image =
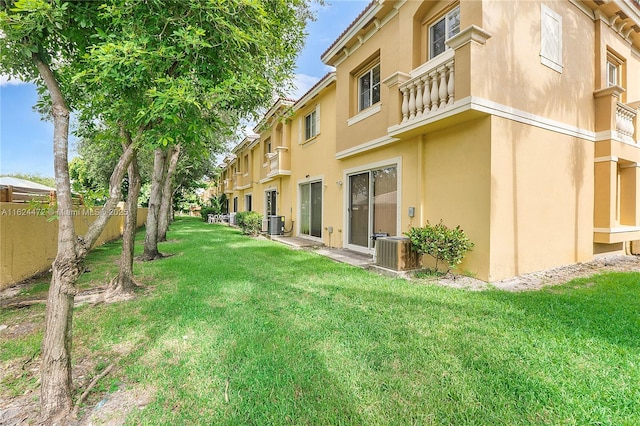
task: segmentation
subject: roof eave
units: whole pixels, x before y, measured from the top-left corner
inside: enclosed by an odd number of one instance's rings
[[[322,55],[321,59],[323,63],[330,65],[334,62],[331,60],[344,48],[346,43],[350,40],[361,30],[374,19],[376,15],[382,8],[386,0],[373,0],[363,12],[347,29]]]
[[[293,106],[294,110],[296,110],[306,105],[306,103],[312,99],[331,84],[337,80],[336,73],[337,72],[333,71],[324,76],[318,83],[303,95]]]

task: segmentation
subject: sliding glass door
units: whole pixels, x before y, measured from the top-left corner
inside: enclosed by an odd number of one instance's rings
[[[376,233],[385,233],[391,236],[397,235],[397,167],[393,166],[349,175],[349,244],[368,248],[372,248],[371,234]]]
[[[300,234],[320,238],[322,235],[322,182],[312,182],[300,185]]]

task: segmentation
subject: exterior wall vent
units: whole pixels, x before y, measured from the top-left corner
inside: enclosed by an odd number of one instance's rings
[[[412,250],[410,239],[405,237],[388,237],[386,238],[380,238],[376,240],[376,264],[381,267],[398,271],[404,271],[420,268],[420,256]]]

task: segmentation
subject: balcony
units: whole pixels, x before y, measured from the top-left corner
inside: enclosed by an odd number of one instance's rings
[[[413,71],[409,80],[399,86],[402,96],[402,103],[401,108],[403,124],[423,119],[453,104],[454,100],[454,50],[449,50],[435,60],[429,62]]]
[[[290,171],[288,147],[279,146],[275,148],[275,152],[265,154],[266,161],[263,165],[266,169],[266,176],[261,182],[265,182],[273,179],[279,176],[291,175],[291,169]]]
[[[384,81],[391,88],[397,84],[401,101],[392,106],[398,111],[399,123],[388,128],[389,137],[407,137],[457,124],[482,115],[471,110],[467,104],[471,94],[471,70],[472,58],[482,53],[483,46],[491,35],[475,25],[471,25],[447,41],[449,48],[443,53],[414,69],[409,74],[397,73]]]
[[[616,108],[616,134],[620,140],[626,143],[637,144],[638,143],[636,134],[638,110],[617,101]]]
[[[640,239],[640,145],[638,141],[638,110],[640,102],[625,104],[619,101],[624,89],[616,85],[594,92],[596,119],[596,136],[594,174],[594,242],[599,243],[610,244]]]
[[[622,158],[634,162],[640,162],[640,148],[638,130],[638,110],[640,102],[636,102],[625,104],[619,101],[624,89],[617,86],[613,86],[594,92],[595,109],[596,151],[596,157],[602,157],[609,156]]]
[[[223,182],[223,191],[226,195],[227,194],[233,193],[233,183],[232,179],[224,179]]]

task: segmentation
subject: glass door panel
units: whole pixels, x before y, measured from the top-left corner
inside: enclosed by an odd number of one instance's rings
[[[266,192],[266,214],[267,216],[272,215],[276,215],[277,209],[277,194],[276,190],[271,190]]]
[[[373,229],[375,233],[386,233],[391,236],[395,236],[397,231],[397,177],[396,166],[373,171],[373,191],[374,195],[373,200]]]
[[[310,235],[316,237],[322,237],[322,182],[315,182],[310,184],[310,202],[311,206],[310,217]]]
[[[300,233],[304,235],[309,235],[310,229],[310,188],[309,184],[304,184],[300,186]]]
[[[369,205],[370,201],[369,180],[369,172],[349,176],[349,243],[365,247],[369,247]]]

